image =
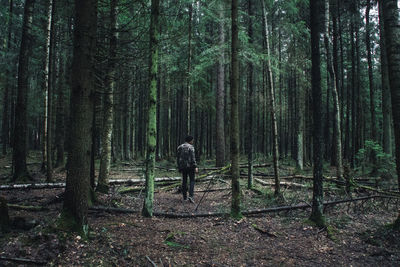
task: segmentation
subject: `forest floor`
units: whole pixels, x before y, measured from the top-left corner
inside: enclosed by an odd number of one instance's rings
[[[132,186],[117,185],[112,187],[109,194],[98,194],[98,205],[132,209],[139,213],[125,214],[90,210],[89,215],[90,234],[88,239],[58,231],[52,227],[62,207],[62,201],[53,201],[64,189],[53,189],[1,190],[0,196],[5,197],[9,204],[44,206],[46,210],[35,211],[19,210],[10,207],[9,214],[14,223],[22,221],[32,223],[33,229],[13,229],[10,233],[0,234],[0,266],[15,266],[18,262],[4,260],[10,258],[30,259],[40,264],[52,266],[262,266],[400,266],[400,233],[389,226],[396,219],[399,203],[396,198],[382,198],[344,203],[327,207],[325,213],[329,227],[321,230],[307,221],[311,209],[286,211],[248,216],[236,221],[227,216],[196,218],[169,218],[161,217],[145,218],[140,215],[143,196],[142,190],[128,193],[121,192]],[[214,176],[212,182],[196,182],[195,204],[182,201],[182,196],[177,191],[178,185],[166,187],[162,185],[155,186],[154,211],[182,214],[213,212],[230,212],[230,184],[228,178]],[[246,190],[246,180],[242,179],[242,201],[244,210],[311,203],[311,180],[295,180],[304,187],[286,185],[282,187],[284,199],[273,199],[273,187],[255,184],[256,190]],[[111,178],[141,178],[142,174],[139,167],[126,164],[113,167]],[[325,189],[325,200],[349,199],[342,188],[330,183]],[[6,184],[10,166],[9,159],[1,158],[0,163],[0,184]],[[42,182],[46,179],[39,171],[40,164],[33,164],[36,158],[32,156],[29,168],[36,182]],[[157,177],[177,177],[180,173],[163,170],[157,172]],[[56,181],[65,181],[65,171],[58,169],[55,174]],[[374,194],[363,190],[356,190],[351,197],[364,196]],[[283,166],[282,175],[289,175],[296,171],[289,166]],[[272,173],[271,168],[261,168],[254,172]],[[196,206],[204,194],[203,199],[196,212]],[[209,192],[202,192],[209,188],[217,190]],[[295,182],[288,179],[288,183]]]

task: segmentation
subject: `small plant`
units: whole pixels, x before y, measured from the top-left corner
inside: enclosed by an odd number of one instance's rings
[[[379,143],[369,140],[367,140],[364,145],[364,148],[360,149],[355,156],[356,162],[356,166],[355,171],[362,175],[368,173],[370,173],[375,176],[386,177],[392,177],[395,169],[395,165],[391,155],[384,153],[383,149]]]

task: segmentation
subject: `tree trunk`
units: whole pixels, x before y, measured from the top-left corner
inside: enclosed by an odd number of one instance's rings
[[[219,27],[219,47],[220,45],[219,56],[217,74],[217,85],[216,108],[216,167],[220,167],[225,166],[225,119],[224,115],[225,109],[225,71],[224,67],[225,63],[225,51],[224,47],[225,43],[225,39],[224,22],[223,23],[224,15],[224,1],[220,1],[219,20],[220,18]]]
[[[2,154],[5,155],[7,154],[7,147],[9,144],[10,131],[9,116],[9,98],[11,71],[7,68],[5,76],[5,83],[3,101],[2,127]],[[13,18],[13,0],[9,0],[9,12],[8,27],[7,40],[5,43],[4,51],[8,52],[11,48],[11,38]]]
[[[334,156],[335,160],[334,161],[336,165],[337,169],[337,175],[338,179],[342,178],[343,169],[342,164],[342,150],[341,133],[340,110],[337,79],[335,70],[334,70],[329,47],[329,0],[325,0],[325,24],[326,22],[325,29],[324,38],[325,48],[327,60],[327,68],[333,85],[332,90],[334,106],[334,132],[333,130],[334,136],[333,135],[334,143],[334,147],[333,151],[335,151]]]
[[[320,10],[322,10],[321,5],[323,5],[323,0],[310,0],[310,14],[311,36],[312,67],[312,78],[311,82],[312,88],[313,118],[313,174],[314,178],[313,183],[313,195],[312,210],[310,220],[314,221],[317,225],[321,227],[325,225],[325,222],[323,214],[323,185],[322,162],[323,153],[322,145],[322,121],[321,117],[322,111],[322,94],[321,85],[320,54],[320,46],[319,44],[321,27]]]
[[[395,145],[396,165],[398,180],[398,186],[400,192],[400,78],[400,25],[398,4],[396,0],[385,0],[383,7],[384,26],[385,34],[385,40],[388,64],[389,76],[389,81],[391,93],[392,110],[395,138]]]
[[[371,122],[370,126],[371,134],[371,140],[373,141],[377,141],[377,136],[376,131],[377,129],[375,111],[374,88],[373,75],[373,71],[372,54],[371,47],[370,34],[371,28],[369,19],[369,15],[371,7],[371,0],[367,0],[367,3],[365,16],[366,22],[365,26],[366,30],[366,46],[367,50],[368,72],[369,81],[370,99],[370,108]],[[374,162],[376,156],[374,155],[373,154]]]
[[[88,230],[87,213],[89,204],[90,176],[90,163],[92,139],[91,131],[93,118],[94,70],[94,51],[96,51],[97,9],[97,0],[75,0],[75,11],[74,40],[72,70],[71,85],[71,102],[73,107],[71,110],[71,122],[69,134],[69,139],[68,156],[66,185],[63,210],[60,220],[61,225],[68,230],[76,231],[86,236]]]
[[[191,83],[190,78],[191,66],[192,48],[191,44],[192,40],[192,25],[193,9],[193,5],[192,1],[189,1],[189,5],[188,10],[189,14],[188,23],[188,59],[187,66],[186,81],[187,85],[186,92],[186,109],[187,115],[185,119],[186,121],[186,132],[185,130],[186,135],[190,135],[191,133]]]
[[[103,103],[103,124],[101,136],[102,142],[100,165],[98,184],[96,190],[100,192],[107,193],[109,189],[109,177],[111,158],[111,145],[113,130],[113,97],[115,85],[116,67],[117,31],[117,0],[112,0],[110,3],[110,25],[111,37],[109,41],[109,47],[108,70]]]
[[[248,73],[247,78],[248,86],[247,120],[248,125],[247,130],[247,142],[248,166],[248,189],[251,189],[253,186],[253,130],[254,132],[253,125],[253,71],[254,67],[252,62],[250,60],[248,63]],[[250,48],[253,44],[253,30],[252,19],[253,13],[251,0],[248,0],[248,14],[249,18],[248,25],[248,39]]]
[[[238,95],[239,91],[239,73],[238,50],[239,41],[238,40],[238,0],[231,0],[231,28],[232,32],[231,39],[232,37],[231,46],[231,66],[232,70],[231,77],[231,88],[230,92],[231,98],[231,152],[230,150],[231,158],[232,193],[231,206],[231,217],[238,218],[242,217],[240,203],[241,201],[239,180],[240,176],[239,161],[239,131],[240,133],[239,124],[239,107],[238,103],[239,97]]]
[[[29,74],[29,61],[32,51],[32,27],[34,0],[26,0],[25,4],[23,24],[19,57],[18,70],[18,79],[17,98],[16,107],[18,107],[18,112],[15,112],[15,127],[13,135],[14,135],[13,156],[13,182],[21,179],[30,178],[27,168],[26,162],[27,156],[27,110],[28,106]]]
[[[275,180],[275,196],[280,196],[279,168],[278,136],[277,124],[275,103],[273,78],[272,73],[272,68],[270,58],[270,53],[268,31],[268,27],[266,11],[264,1],[262,1],[262,7],[263,17],[264,39],[266,44],[267,54],[267,67],[266,65],[268,75],[268,79],[267,79],[269,83],[268,88],[268,95],[270,110],[272,126],[272,130],[273,160]]]
[[[145,195],[142,212],[142,215],[146,217],[152,217],[153,215],[154,182],[154,175],[156,140],[156,117],[157,95],[158,59],[159,25],[159,0],[152,0],[151,5],[150,39],[150,54],[149,75],[150,77],[148,109],[147,141],[146,165],[145,176],[146,181],[145,184]]]
[[[383,13],[383,1],[378,1],[379,9],[379,16],[380,38],[381,74],[382,98],[382,103],[383,125],[383,147],[384,153],[392,155],[392,141],[391,113],[391,100],[388,71],[388,62],[386,50],[385,33]]]

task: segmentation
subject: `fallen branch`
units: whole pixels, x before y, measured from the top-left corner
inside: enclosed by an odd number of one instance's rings
[[[309,188],[311,187],[309,186],[297,183],[284,182],[280,182],[280,185],[285,186],[292,187]],[[267,182],[257,178],[254,178],[254,180],[262,185],[269,185],[273,186],[276,184],[273,182]]]
[[[145,256],[147,260],[151,263],[153,267],[157,267],[157,265],[147,256]]]
[[[65,187],[65,183],[32,183],[30,184],[20,184],[4,185],[0,185],[0,190],[7,190],[20,189],[18,190],[25,189],[46,189],[63,188]]]
[[[30,264],[41,265],[45,265],[48,263],[45,261],[36,260],[32,259],[16,258],[12,258],[8,257],[0,256],[0,260],[5,261],[9,261],[24,264]]]
[[[195,213],[176,213],[160,212],[154,211],[153,215],[158,217],[173,218],[184,218],[207,217],[214,217],[229,216],[229,213],[225,212],[217,212]],[[287,211],[301,209],[307,209],[311,207],[308,203],[304,204],[301,204],[289,206],[282,206],[263,209],[246,210],[241,213],[244,215],[252,215],[268,213],[274,212]],[[390,198],[390,196],[374,195],[356,198],[324,202],[324,207],[328,206],[344,203],[360,201],[377,198]],[[122,213],[141,213],[135,210],[122,208],[102,207],[92,207],[88,210],[97,211],[113,212]]]
[[[277,235],[273,233],[271,233],[267,230],[264,229],[260,227],[255,224],[252,224],[253,228],[263,234],[265,234],[270,237],[277,237]]]
[[[7,204],[9,209],[19,210],[34,211],[39,211],[48,210],[48,208],[40,206],[29,206],[14,204]]]

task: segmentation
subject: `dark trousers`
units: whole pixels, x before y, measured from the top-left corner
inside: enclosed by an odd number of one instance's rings
[[[189,175],[190,180],[189,193],[189,197],[193,197],[194,193],[195,174],[195,170],[192,168],[188,169],[186,169],[182,170],[182,188],[183,198],[186,199],[187,199],[187,179]]]

